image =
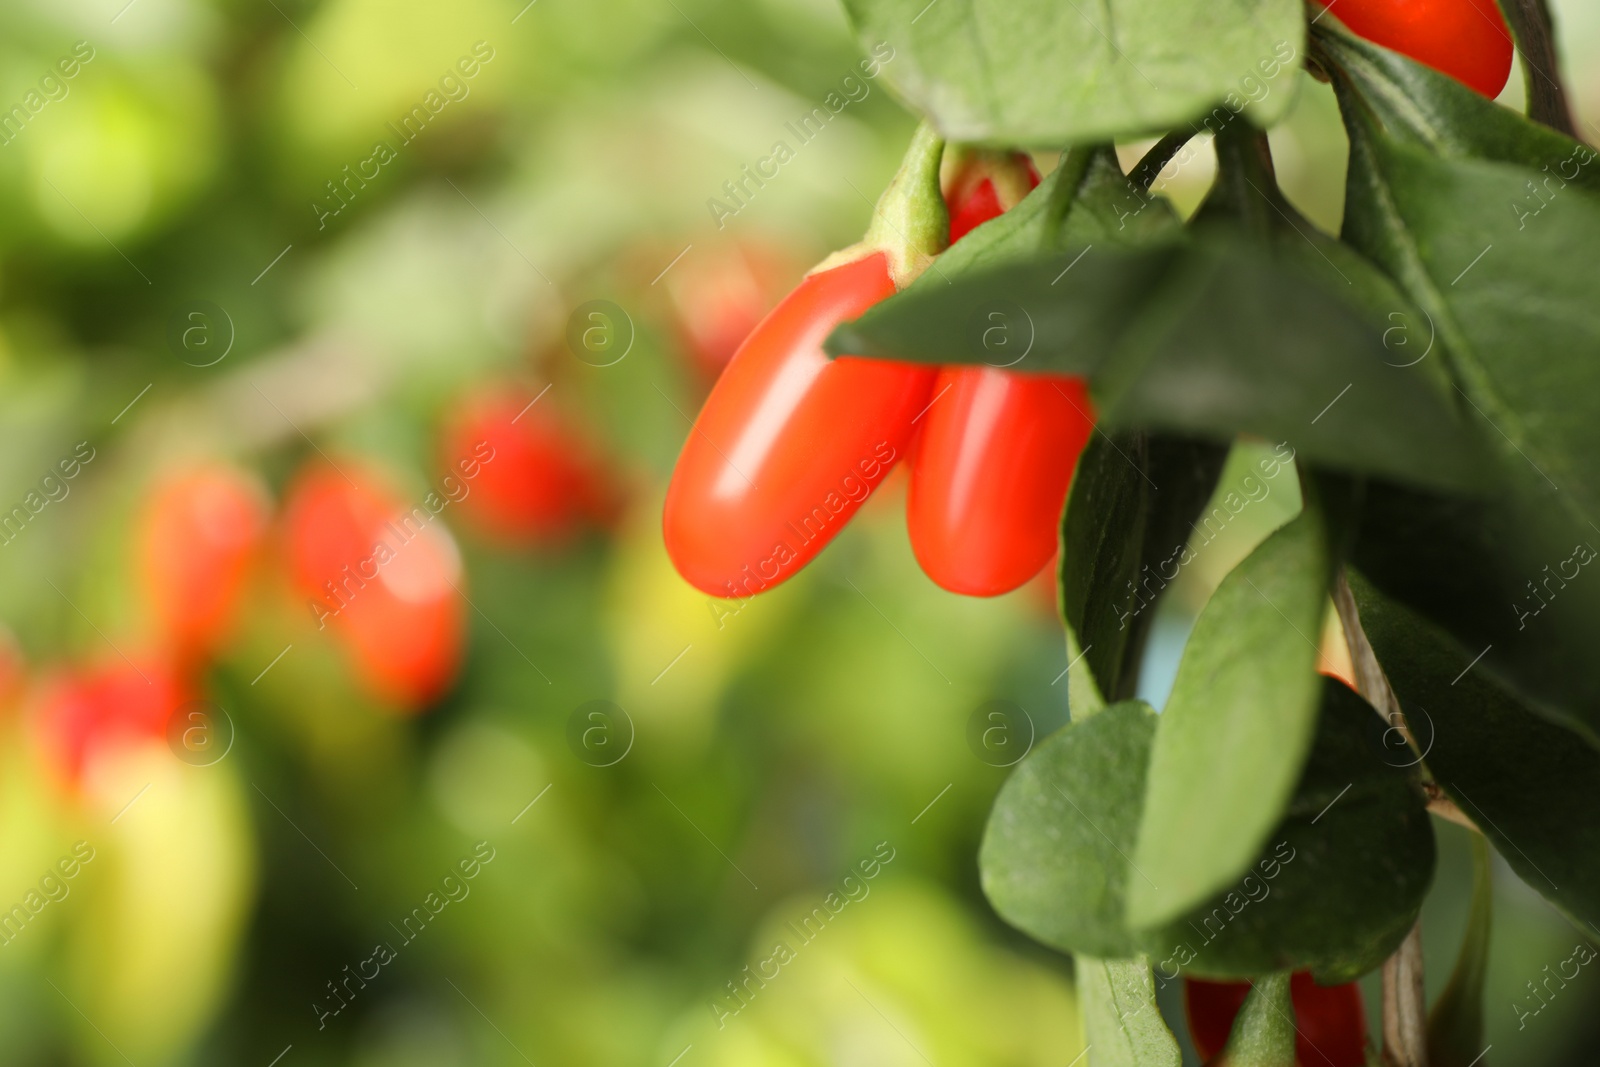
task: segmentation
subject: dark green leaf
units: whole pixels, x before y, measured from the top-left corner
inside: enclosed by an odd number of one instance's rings
[[[1182,1059],[1176,1039],[1163,1021],[1156,1000],[1150,965],[1146,958],[1104,960],[1080,954],[1076,958],[1076,983],[1086,1047],[1094,1050],[1090,1060],[1094,1067],[1180,1067]]]
[[[1106,958],[1127,958],[1137,950],[1123,923],[1124,889],[1130,873],[1126,857],[1137,827],[1149,748],[1155,727],[1155,713],[1140,701],[1118,703],[1056,732],[1039,745],[1018,765],[997,796],[980,850],[979,863],[985,893],[1001,917],[1038,940],[1062,950]]]
[[[1061,604],[1072,641],[1069,656],[1088,672],[1096,689],[1092,697],[1073,696],[1074,716],[1082,700],[1117,700],[1131,696],[1142,639],[1154,614],[1145,608],[1171,578],[1195,517],[1209,498],[1228,451],[1218,445],[1135,434],[1116,439],[1097,433],[1080,456],[1063,518],[1060,574]]]
[[[1304,33],[1302,7],[1291,0],[1111,0],[1060,3],[1039,0],[845,0],[863,46],[882,58],[885,41],[894,49],[882,72],[896,91],[952,140],[1044,146],[1083,142],[1159,130],[1199,118],[1216,103],[1226,117],[1245,109],[1263,123],[1282,115],[1292,99]]]
[[[1454,488],[1478,488],[1485,480],[1484,446],[1427,369],[1403,366],[1384,338],[1397,324],[1356,301],[1362,287],[1327,283],[1288,255],[1207,232],[1184,244],[1130,250],[1092,246],[920,283],[838,329],[827,345],[832,352],[933,363],[988,363],[1028,371],[1090,375],[1102,421],[1110,429],[1140,429],[1228,441],[1241,431],[1290,444],[1306,458],[1331,466]],[[1372,270],[1353,258],[1341,271]]]
[[[1265,850],[1235,886],[1163,928],[1130,934],[1123,925],[1126,886],[1143,875],[1128,862],[1143,801],[1147,758],[1156,724],[1153,712],[1139,701],[1113,705],[1048,737],[1019,765],[996,799],[979,856],[983,887],[999,915],[1023,931],[1055,948],[1102,958],[1129,959],[1144,951],[1154,960],[1163,982],[1184,972],[1211,977],[1245,977],[1276,970],[1310,968],[1329,979],[1346,980],[1375,966],[1398,944],[1413,923],[1432,872],[1434,846],[1422,797],[1403,772],[1381,762],[1382,723],[1363,701],[1338,683],[1326,681],[1316,743],[1292,803]]]
[[[1395,949],[1414,923],[1432,877],[1435,856],[1433,837],[1423,797],[1404,771],[1383,762],[1385,725],[1368,704],[1341,683],[1324,678],[1316,741],[1284,820],[1268,835],[1269,846],[1236,884],[1191,913],[1157,931],[1142,931],[1137,938],[1164,982],[1182,972],[1201,977],[1243,978],[1271,971],[1310,969],[1324,982],[1349,981],[1380,964]],[[1219,775],[1230,773],[1226,764],[1215,768]]]
[[[1228,1067],[1297,1067],[1295,1051],[1296,1027],[1288,973],[1278,973],[1256,978],[1234,1022],[1224,1053]]]
[[[1600,535],[1585,523],[1576,522],[1551,496],[1466,500],[1373,483],[1365,487],[1353,529],[1350,558],[1363,575],[1387,596],[1400,601],[1446,633],[1459,663],[1451,678],[1469,665],[1521,697],[1526,707],[1595,741],[1600,737],[1600,673],[1593,669],[1592,650],[1600,645],[1600,576],[1591,573]]]
[[[1600,920],[1600,750],[1521,705],[1436,628],[1352,574],[1361,620],[1437,781],[1490,838],[1519,877],[1562,909],[1581,928]]]
[[[1320,513],[1313,506],[1272,535],[1225,578],[1203,610],[1188,641],[1152,747],[1148,784],[1133,862],[1146,876],[1128,886],[1128,922],[1136,928],[1163,924],[1202,903],[1245,873],[1284,813],[1296,787],[1314,735],[1321,689],[1316,672],[1318,644],[1332,570]]]

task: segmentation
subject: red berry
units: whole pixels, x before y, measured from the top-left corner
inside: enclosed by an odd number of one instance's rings
[[[139,520],[138,548],[140,568],[162,642],[184,661],[213,652],[225,642],[236,616],[268,522],[267,494],[257,478],[232,466],[213,463],[178,472],[160,483],[149,499]]]
[[[1296,1056],[1299,1067],[1364,1067],[1366,1061],[1367,1027],[1360,990],[1356,982],[1327,987],[1316,984],[1309,972],[1297,972],[1291,978],[1290,987],[1297,1031]],[[1225,1046],[1235,1018],[1249,990],[1251,983],[1185,979],[1185,1003],[1192,1041],[1203,1062],[1212,1060]]]
[[[192,688],[166,660],[150,656],[137,656],[132,661],[111,657],[90,668],[61,670],[43,680],[34,703],[36,732],[52,766],[66,782],[78,782],[95,759],[107,753],[163,739],[173,711],[192,698]]]
[[[458,504],[466,517],[495,538],[513,544],[550,545],[565,542],[584,524],[608,525],[616,519],[620,498],[614,476],[587,438],[556,410],[548,396],[535,402],[535,396],[516,389],[496,387],[468,397],[448,420],[441,447],[441,463],[465,493]]]
[[[943,588],[964,595],[991,596],[1014,590],[1039,573],[1057,551],[1059,519],[1077,457],[1093,429],[1092,407],[1081,379],[1054,375],[1028,375],[986,367],[951,367],[940,372],[913,457],[907,521],[913,549],[926,574]],[[949,191],[953,238],[959,225],[970,228],[999,213],[1005,199],[1013,203],[1039,180],[1025,156],[971,156]],[[995,192],[998,186],[1011,191],[1004,199]]]
[[[1492,100],[1504,89],[1511,69],[1514,47],[1512,37],[1496,0],[1317,0],[1356,34],[1451,76]]]
[[[408,508],[380,475],[359,463],[345,459],[336,467],[316,463],[300,473],[285,498],[286,556],[290,574],[322,626],[328,626],[348,648],[359,676],[374,696],[387,703],[413,709],[432,702],[450,686],[459,669],[464,633],[460,559],[453,540],[436,513],[448,504],[436,491]]]
[[[950,201],[950,239],[952,244],[981,224],[1003,213],[998,194],[991,179],[984,177],[969,194]]]
[[[720,374],[740,345],[783,294],[786,281],[797,273],[783,257],[766,246],[752,242],[731,242],[697,248],[669,273],[665,283],[685,349],[698,369],[711,379]]]
[[[876,254],[810,274],[766,317],[739,349],[710,394],[685,443],[667,493],[664,515],[665,545],[680,574],[702,591],[719,596],[748,596],[786,580],[813,558],[841,529],[906,450],[917,415],[927,403],[933,369],[845,357],[829,361],[821,344],[838,323],[856,316],[896,291],[885,254]]]
[[[944,182],[944,194],[950,217],[950,244],[958,241],[973,229],[1010,209],[1039,184],[1040,178],[1029,157],[1025,153],[967,149],[952,157],[954,161]]]
[[[942,588],[969,596],[994,596],[1022,586],[1047,564],[1057,549],[1059,521],[1076,460],[1093,429],[1092,407],[1081,379],[1053,375],[1025,375],[992,368],[960,367],[941,371],[913,462],[907,515],[912,547],[923,569]]]

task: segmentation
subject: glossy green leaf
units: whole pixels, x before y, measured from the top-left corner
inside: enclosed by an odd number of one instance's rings
[[[1073,669],[1089,672],[1096,696],[1117,700],[1132,696],[1139,653],[1154,612],[1149,609],[1158,593],[1174,576],[1195,517],[1209,499],[1228,450],[1209,443],[1134,435],[1115,438],[1097,433],[1080,456],[1063,518],[1060,572],[1061,605],[1072,642]]]
[[[1158,930],[1140,931],[1136,940],[1152,960],[1159,981],[1173,980],[1180,973],[1213,978],[1246,978],[1270,971],[1310,969],[1325,983],[1349,981],[1378,966],[1398,946],[1414,923],[1432,878],[1435,856],[1433,834],[1422,793],[1410,782],[1407,771],[1385,762],[1384,724],[1370,706],[1341,682],[1322,678],[1322,704],[1311,754],[1284,818],[1268,835],[1268,845],[1235,883],[1198,908]]]
[[[1136,948],[1123,923],[1125,884],[1132,873],[1126,858],[1137,828],[1149,748],[1155,727],[1155,713],[1140,701],[1121,702],[1059,730],[1041,743],[1017,766],[997,796],[980,849],[979,862],[984,891],[1001,917],[1038,940],[1062,950],[1105,958],[1134,956]]]
[[[1272,535],[1225,578],[1202,612],[1189,639],[1156,734],[1134,861],[1149,876],[1128,886],[1128,921],[1135,927],[1154,927],[1194,908],[1244,874],[1280,820],[1294,792],[1314,736],[1321,691],[1315,667],[1332,566],[1320,511],[1311,507]]]
[[[1080,954],[1075,961],[1076,986],[1090,1067],[1181,1067],[1182,1057],[1176,1040],[1159,1013],[1149,961],[1142,957],[1131,959],[1100,959]]]
[[[1351,581],[1364,626],[1438,783],[1479,826],[1522,880],[1555,904],[1581,927],[1600,920],[1600,749],[1522,706],[1438,629],[1353,574]]]
[[[1304,33],[1302,7],[1291,0],[1101,0],[1093,4],[1036,0],[844,0],[864,47],[880,55],[883,42],[894,50],[881,75],[916,110],[929,117],[952,140],[1047,147],[1160,130],[1201,119],[1216,106],[1215,123],[1226,123],[1242,110],[1264,123],[1284,114],[1293,97]]]
[[[928,272],[918,283],[835,331],[828,351],[929,363],[986,363],[1024,371],[1089,375],[1103,425],[1116,430],[1144,430],[1228,441],[1241,432],[1289,443],[1306,458],[1334,467],[1456,489],[1481,487],[1487,472],[1479,430],[1467,424],[1429,369],[1404,365],[1390,345],[1403,325],[1361,302],[1367,287],[1334,282],[1302,265],[1306,255],[1233,239],[1212,229],[1185,243],[1129,250],[1091,245],[959,274]],[[1350,276],[1373,269],[1352,257],[1339,269]]]
[[[1234,1022],[1224,1053],[1228,1067],[1297,1067],[1295,1051],[1296,1028],[1288,973],[1281,972],[1256,978]]]

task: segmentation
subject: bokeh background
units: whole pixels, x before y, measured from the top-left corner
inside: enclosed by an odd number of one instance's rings
[[[902,482],[894,477],[816,563],[783,587],[746,603],[711,602],[675,577],[659,534],[660,499],[694,412],[734,342],[802,271],[862,230],[914,124],[861,58],[834,0],[9,0],[0,6],[0,1064],[1068,1065],[1081,1050],[1069,961],[1004,928],[977,886],[975,854],[988,806],[1028,735],[1066,722],[1065,662],[1048,576],[1010,596],[982,602],[945,594],[922,578],[904,536]],[[1501,866],[1486,1018],[1493,1062],[1523,1065],[1594,1063],[1600,977],[1586,972],[1519,1027],[1528,984],[1571,955],[1579,934]],[[374,592],[340,624],[319,628],[297,557],[337,535],[317,525],[316,480],[409,507],[446,497],[414,562],[384,572],[391,618]],[[1345,149],[1327,88],[1303,77],[1293,114],[1272,134],[1288,195],[1318,224],[1336,229]],[[1159,702],[1189,621],[1224,571],[1295,505],[1292,486],[1231,527],[1161,606],[1144,693]],[[168,578],[199,560],[160,558],[149,546],[164,517],[181,527],[242,545],[224,569],[237,592],[176,652]],[[1440,877],[1423,919],[1436,990],[1452,962],[1466,912],[1470,857],[1462,832],[1442,823]],[[1600,8],[1557,1],[1568,72],[1586,133],[1600,136]],[[1212,173],[1203,145],[1156,188],[1191,210]],[[723,191],[781,141],[794,150],[775,176],[735,202]],[[846,105],[808,140],[787,126],[840,92]],[[477,477],[460,478],[463,452],[484,439],[498,443]],[[187,528],[172,485],[208,485]]]

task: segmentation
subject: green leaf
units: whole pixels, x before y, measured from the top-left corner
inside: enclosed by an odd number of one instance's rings
[[[1090,1067],[1180,1067],[1182,1059],[1176,1039],[1159,1014],[1149,961],[1142,957],[1131,959],[1101,959],[1081,954],[1076,957],[1075,977]]]
[[[1352,34],[1328,20],[1313,25],[1313,39],[1322,56],[1336,66],[1389,137],[1456,159],[1470,158],[1522,165],[1593,190],[1600,190],[1600,166],[1576,165],[1560,168],[1560,161],[1591,157],[1580,143],[1488,99],[1450,76]]]
[[[1350,576],[1365,629],[1438,783],[1483,831],[1517,874],[1582,927],[1600,920],[1600,749],[1521,705],[1432,624],[1380,593],[1358,575]]]
[[[1584,401],[1600,392],[1600,275],[1583,268],[1600,244],[1600,197],[1579,185],[1547,180],[1546,172],[1508,163],[1437,155],[1382,126],[1353,81],[1342,75],[1338,82],[1351,144],[1344,237],[1385,269],[1425,314],[1471,412],[1498,451],[1513,484],[1548,494],[1578,522],[1600,514],[1600,424]],[[1527,124],[1528,139],[1545,145],[1553,135]],[[1600,156],[1580,145],[1588,168],[1600,170]],[[1558,166],[1561,155],[1545,161]]]
[[[1232,238],[1211,229],[1184,243],[1134,249],[1088,246],[959,274],[930,271],[915,285],[837,329],[827,344],[829,352],[931,363],[991,363],[1025,371],[1088,375],[1102,422],[1109,430],[1144,430],[1229,441],[1242,432],[1289,443],[1306,458],[1332,467],[1455,489],[1479,489],[1486,479],[1485,448],[1428,369],[1403,365],[1385,341],[1397,324],[1360,301],[1367,287],[1328,281],[1300,265],[1303,256]],[[1373,270],[1353,257],[1338,269],[1349,275]]]
[[[1428,1062],[1433,1067],[1471,1067],[1483,1057],[1483,1002],[1492,919],[1492,882],[1488,844],[1482,836],[1474,834],[1472,838],[1473,858],[1473,885],[1470,909],[1459,955],[1446,986],[1429,1012],[1427,1035]]]
[[[1346,981],[1379,964],[1396,947],[1414,922],[1433,870],[1433,842],[1423,799],[1403,772],[1380,761],[1382,722],[1360,698],[1337,682],[1325,681],[1316,742],[1291,805],[1251,868],[1235,885],[1165,927],[1129,933],[1123,922],[1126,886],[1145,876],[1129,863],[1146,785],[1147,757],[1156,725],[1153,711],[1137,700],[1115,704],[1050,736],[1020,763],[997,797],[980,850],[980,872],[985,893],[1003,919],[1049,946],[1102,959],[1149,954],[1163,983],[1184,972],[1207,977],[1246,977],[1283,969],[1312,969],[1327,981]]]
[[[1234,1022],[1222,1059],[1230,1067],[1296,1067],[1294,1009],[1290,992],[1290,976],[1286,971],[1256,978]]]
[[[1521,493],[1496,499],[1460,499],[1373,482],[1364,487],[1357,517],[1345,519],[1354,529],[1348,557],[1363,576],[1387,596],[1403,603],[1445,634],[1459,662],[1451,679],[1472,663],[1474,673],[1484,674],[1520,698],[1526,708],[1600,745],[1600,672],[1594,671],[1591,650],[1600,646],[1600,578],[1591,575],[1600,537],[1587,523],[1575,521],[1556,499]]]
[[[1128,922],[1137,928],[1167,923],[1215,894],[1244,874],[1281,819],[1294,792],[1314,736],[1321,691],[1315,666],[1332,568],[1321,513],[1313,505],[1266,540],[1225,578],[1202,612],[1189,639],[1156,734],[1134,862],[1147,876],[1128,887]]]
[[[1132,696],[1139,654],[1153,614],[1148,604],[1172,578],[1196,516],[1210,497],[1228,450],[1214,444],[1136,434],[1114,438],[1101,433],[1094,436],[1080,455],[1063,517],[1060,574],[1061,603],[1070,639],[1071,670],[1087,670],[1097,697],[1119,700]],[[1077,701],[1071,703],[1076,718]]]
[[[1126,857],[1137,826],[1150,743],[1155,727],[1155,713],[1140,701],[1121,702],[1061,729],[1040,744],[1013,771],[995,801],[980,850],[979,863],[984,891],[1001,917],[1038,940],[1062,950],[1105,958],[1133,956],[1137,950],[1123,923],[1124,888],[1130,872]]]
[[[1173,980],[1180,972],[1208,978],[1246,978],[1271,971],[1311,969],[1324,984],[1350,981],[1377,966],[1398,946],[1414,923],[1431,880],[1435,856],[1433,836],[1423,796],[1403,770],[1383,762],[1385,725],[1369,705],[1340,682],[1323,678],[1321,711],[1311,755],[1284,818],[1268,836],[1270,844],[1235,884],[1199,908],[1159,930],[1138,932],[1139,947],[1151,957],[1159,981]],[[1225,763],[1216,773],[1230,773]]]
[[[929,117],[952,140],[1005,145],[1056,146],[1162,130],[1199,119],[1218,104],[1210,121],[1224,124],[1243,109],[1263,124],[1283,115],[1292,101],[1304,32],[1302,7],[1293,0],[1106,0],[1060,3],[1038,0],[844,0],[863,46],[882,58],[885,41],[893,48],[881,75],[916,110]]]

